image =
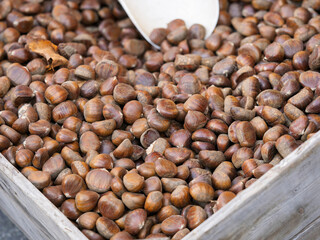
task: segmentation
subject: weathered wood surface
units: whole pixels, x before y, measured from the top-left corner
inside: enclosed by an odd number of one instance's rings
[[[220,240],[248,240],[279,239],[283,240],[288,239],[307,239],[309,240],[320,239],[320,132],[319,132],[309,140],[257,181],[249,188],[242,192],[226,206],[215,214],[184,238],[184,240],[205,240],[209,239]]]
[[[39,191],[14,167],[0,154],[0,208],[24,233],[29,239],[36,240],[88,240],[63,214]]]
[[[297,235],[293,237],[293,240],[303,239],[310,240],[316,239],[320,239],[320,217],[314,221],[312,222],[299,233]]]

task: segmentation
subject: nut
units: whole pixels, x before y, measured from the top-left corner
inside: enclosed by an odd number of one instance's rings
[[[120,218],[124,213],[124,205],[121,200],[115,197],[110,197],[106,195],[103,195],[99,200],[98,204],[98,208],[103,217],[113,220]]]
[[[208,184],[203,182],[199,182],[194,184],[190,187],[190,195],[191,195],[193,199],[199,202],[208,202],[212,200],[214,196],[214,191],[212,187]]]
[[[100,193],[105,192],[109,190],[111,185],[112,176],[107,170],[101,169],[96,169],[89,171],[89,172],[86,176],[85,181],[89,189],[96,192]]]
[[[178,215],[172,215],[164,220],[161,224],[161,231],[166,234],[171,236],[175,234],[180,230],[185,228],[187,224],[187,221],[185,217]]]
[[[186,218],[188,223],[188,227],[189,229],[193,229],[200,225],[202,222],[206,220],[207,216],[206,211],[205,213],[204,209],[199,206],[191,206],[189,210],[187,212]]]
[[[136,235],[143,227],[146,221],[147,217],[147,213],[145,210],[141,209],[137,209],[128,213],[125,219],[125,230],[129,233],[133,235]]]
[[[79,210],[83,212],[87,212],[91,210],[96,206],[99,196],[99,194],[95,192],[88,190],[83,190],[79,192],[78,192],[75,197],[75,202],[76,206]]]
[[[143,189],[144,183],[144,178],[138,174],[134,172],[128,172],[125,176],[124,174],[123,180],[124,186],[131,192],[138,192]]]

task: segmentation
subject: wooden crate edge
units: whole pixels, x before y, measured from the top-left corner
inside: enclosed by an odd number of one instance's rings
[[[320,132],[319,132],[283,160],[266,174],[257,181],[249,188],[242,192],[226,206],[208,219],[184,238],[184,240],[201,239],[213,239],[217,240],[222,239],[247,239],[291,239],[298,235],[309,225],[309,232],[313,222],[320,216],[320,203],[319,199],[320,195]],[[289,214],[285,214],[282,208],[286,208]],[[319,232],[319,227],[314,229]]]
[[[1,153],[0,156],[0,208],[25,234],[29,239],[38,240],[49,239],[74,240],[72,239],[83,240],[87,240],[87,238],[80,232],[78,228],[71,223],[47,198],[24,177]]]

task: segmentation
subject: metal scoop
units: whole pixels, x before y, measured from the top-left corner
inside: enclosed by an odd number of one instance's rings
[[[196,23],[202,24],[206,30],[206,38],[210,35],[214,29],[218,21],[219,11],[219,0],[119,0],[120,3],[133,23],[143,36],[150,44],[159,49],[159,46],[155,44],[150,40],[149,36],[154,28],[165,28],[169,22],[175,19],[183,19],[188,27]]]

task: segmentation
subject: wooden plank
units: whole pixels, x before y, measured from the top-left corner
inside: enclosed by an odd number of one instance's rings
[[[299,233],[291,239],[294,239],[292,240],[306,239],[311,240],[315,239],[319,239],[320,233],[320,217],[314,221],[312,222]]]
[[[226,206],[212,216],[184,238],[184,240],[203,239],[227,240],[274,239],[319,239],[320,197],[320,131],[309,140],[257,181],[249,188],[242,192]]]
[[[36,240],[58,239],[61,240],[88,240],[62,213],[13,166],[0,153],[0,208],[24,233],[29,239]]]

